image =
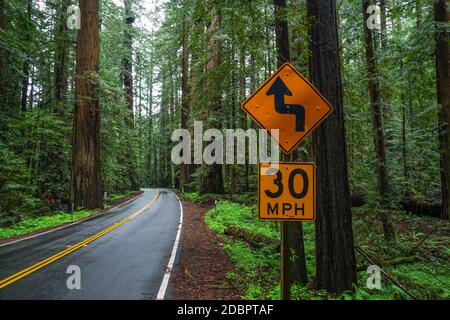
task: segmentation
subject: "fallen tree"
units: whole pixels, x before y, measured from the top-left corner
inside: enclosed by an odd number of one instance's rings
[[[439,217],[441,216],[442,204],[440,200],[425,200],[417,199],[410,197],[403,196],[399,202],[404,211],[409,212],[415,215],[426,216]],[[352,207],[363,207],[366,203],[365,194],[359,193],[352,193],[351,196],[351,203]]]
[[[400,203],[404,210],[413,214],[418,215],[424,215],[436,217],[440,217],[441,212],[442,208],[442,204],[439,200],[434,201],[428,200],[420,200],[408,197],[401,197]]]
[[[265,246],[270,246],[277,250],[279,249],[280,245],[280,241],[266,236],[252,230],[234,225],[230,225],[225,228],[224,234],[231,237],[242,240],[251,246],[255,248]]]
[[[401,257],[390,260],[382,261],[378,263],[379,262],[375,262],[381,267],[385,267],[384,268],[396,266],[406,264],[424,261],[422,257],[416,255],[412,255],[412,256]],[[357,268],[357,271],[366,271],[369,266],[370,265],[364,265]]]

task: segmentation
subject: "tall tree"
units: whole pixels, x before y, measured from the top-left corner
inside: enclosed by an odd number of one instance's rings
[[[124,17],[125,26],[124,30],[123,41],[124,53],[122,62],[123,66],[122,73],[124,90],[125,100],[130,111],[130,120],[133,125],[134,120],[133,113],[134,115],[133,86],[133,65],[132,61],[133,53],[133,35],[132,31],[133,25],[135,18],[134,14],[132,10],[132,0],[124,0],[124,6],[125,10]]]
[[[189,30],[187,16],[187,0],[184,0],[182,8],[182,56],[181,69],[182,73],[181,78],[181,88],[182,92],[181,103],[181,129],[188,129],[188,122],[190,111],[190,97],[189,74]],[[189,176],[189,164],[184,164],[184,162],[181,166],[181,170],[180,183],[181,190],[184,190],[184,188]]]
[[[205,84],[207,99],[207,123],[210,128],[221,129],[222,125],[221,110],[221,84],[220,77],[221,53],[220,30],[221,27],[220,2],[216,0],[212,0],[210,4],[211,21],[209,21],[207,29],[207,42],[205,71],[206,75]],[[224,191],[222,165],[218,164],[205,165],[203,169],[203,174],[200,189],[200,193],[215,193],[222,194]]]
[[[379,0],[380,6],[380,36],[381,48],[383,51],[387,50],[388,43],[387,22],[387,9],[386,0]],[[391,111],[389,95],[389,88],[386,84],[381,87],[382,92],[383,116],[384,123],[386,123],[388,119],[392,116]],[[391,140],[387,134],[386,140]]]
[[[380,26],[381,30],[380,34],[381,38],[381,47],[384,49],[388,48],[387,47],[387,15],[386,0],[379,0],[380,10]]]
[[[61,112],[62,104],[65,102],[68,85],[67,76],[68,78],[68,65],[70,45],[70,41],[68,36],[66,20],[66,11],[70,3],[70,0],[63,0],[57,8],[57,12],[58,20],[56,27],[56,52],[55,71],[54,69],[55,77],[55,97],[57,104],[57,108],[58,112]]]
[[[3,109],[4,105],[4,100],[6,93],[5,87],[6,73],[5,75],[7,61],[6,63],[6,51],[4,47],[0,45],[0,109]],[[4,37],[6,25],[5,16],[5,4],[4,0],[0,0],[0,40]]]
[[[317,173],[318,182],[317,193],[318,204],[316,225],[316,284],[318,288],[322,288],[334,293],[339,293],[345,290],[351,290],[356,280],[356,262],[353,244],[353,236],[348,177],[343,104],[336,13],[336,0],[324,0],[320,1],[308,0],[307,5],[308,16],[311,22],[310,33],[310,74],[312,82],[334,107],[334,113],[314,132],[313,141],[314,154],[318,168]]]
[[[365,47],[367,64],[367,70],[369,78],[368,82],[370,98],[374,136],[374,141],[377,163],[377,177],[379,194],[384,198],[389,197],[389,186],[387,165],[386,158],[385,138],[384,134],[382,112],[382,104],[380,90],[380,85],[378,79],[378,72],[375,54],[375,44],[372,31],[367,25],[370,15],[367,11],[370,4],[370,0],[363,0],[362,3]]]
[[[289,33],[288,23],[287,18],[287,11],[286,0],[274,0],[275,28],[276,38],[277,56],[277,60],[279,68],[283,64],[290,61]]]
[[[27,108],[28,90],[29,83],[30,63],[30,57],[27,57],[25,62],[24,62],[22,71],[23,73],[22,85],[21,104],[21,112],[25,112]],[[27,15],[28,23],[31,24],[32,20],[32,0],[28,0],[27,3]],[[27,33],[27,40],[30,41],[29,33]]]
[[[102,207],[103,203],[100,164],[100,113],[98,92],[99,84],[98,80],[99,68],[99,0],[80,0],[79,4],[81,15],[81,28],[78,32],[77,37],[76,58],[75,101],[72,166],[71,189],[71,199],[75,207],[94,208]]]
[[[289,290],[290,286],[290,281],[297,281],[301,283],[307,283],[307,272],[303,236],[302,223],[296,222],[282,222],[282,241],[284,242],[282,246],[282,259],[285,267],[282,276],[285,279],[282,284],[282,297],[289,300],[290,294]],[[289,34],[286,8],[286,0],[274,0],[275,26],[277,53],[277,60],[279,68],[285,63],[290,61]],[[283,155],[283,159],[287,161],[292,161],[292,156]],[[287,284],[286,288],[283,284]],[[292,274],[292,279],[289,278]]]
[[[133,25],[135,20],[135,16],[132,9],[133,0],[124,0],[124,21],[125,25],[123,37],[123,42],[124,52],[122,62],[122,76],[124,91],[125,101],[128,108],[129,114],[126,121],[132,133],[135,126],[134,111],[133,80]],[[132,190],[139,190],[139,180],[137,172],[137,160],[136,153],[133,147],[133,142],[134,138],[132,134],[128,143],[130,159],[127,164],[128,175],[130,180],[130,186]]]
[[[418,28],[421,24],[422,20],[422,5],[421,0],[416,0],[415,3],[416,22],[416,25]]]
[[[442,218],[449,218],[450,214],[450,124],[450,47],[449,42],[450,40],[448,28],[449,19],[448,4],[448,0],[435,0],[434,10],[435,20],[437,24],[436,49],[436,68],[437,90],[437,101],[440,106],[439,115],[439,136],[441,160],[441,170],[442,210],[441,214]]]

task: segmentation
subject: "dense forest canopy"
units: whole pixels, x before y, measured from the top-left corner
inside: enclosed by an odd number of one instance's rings
[[[318,167],[318,217],[315,225],[316,285],[333,293],[351,290],[357,274],[352,225],[351,203],[366,203],[370,208],[424,210],[447,220],[450,210],[450,87],[449,10],[447,0],[206,0],[0,0],[0,226],[11,226],[28,217],[44,215],[54,212],[101,208],[109,194],[126,194],[144,187],[176,189],[183,193],[242,195],[256,202],[258,166],[251,162],[250,147],[241,152],[245,163],[176,163],[172,161],[173,149],[179,142],[172,132],[182,128],[195,135],[195,124],[201,122],[204,130],[257,129],[258,125],[240,109],[241,103],[284,63],[289,62],[317,87],[334,107],[334,113],[303,143],[290,155],[281,155],[284,161],[315,161]],[[292,265],[291,280],[304,284],[308,282],[302,223],[282,223],[283,242],[281,260]],[[380,211],[384,238],[391,244],[396,236],[387,211]],[[197,143],[201,150],[217,142],[210,137]]]
[[[188,190],[201,189],[209,168],[202,166],[176,167],[170,161],[172,131],[178,127],[193,128],[193,121],[203,121],[207,127],[247,129],[255,126],[239,109],[239,104],[277,68],[273,1],[266,0],[240,1],[119,1],[101,0],[100,5],[100,66],[98,94],[101,120],[101,169],[102,191],[116,192],[143,187],[179,187],[181,183]],[[441,194],[439,129],[443,122],[438,121],[439,111],[436,84],[436,32],[446,26],[435,22],[434,1],[379,1],[381,27],[370,31],[372,43],[366,44],[361,1],[338,1],[337,8],[350,185],[353,194],[363,194],[376,202],[383,200],[394,201],[403,196],[426,199],[439,199]],[[73,110],[74,104],[77,30],[68,30],[65,23],[70,16],[66,11],[73,1],[1,0],[1,91],[2,215],[10,216],[43,205],[42,198],[51,197],[69,204]],[[307,14],[305,1],[287,1],[291,62],[308,78],[309,37],[308,28],[313,22]],[[237,192],[255,192],[255,165],[232,165],[214,169],[223,172],[223,186],[214,191]],[[379,121],[374,121],[370,86],[377,86]],[[373,46],[374,71],[367,72],[366,45]],[[311,149],[307,143],[298,149],[298,156],[303,159],[312,159]],[[132,109],[132,125],[127,119]],[[207,63],[216,58],[214,66]]]

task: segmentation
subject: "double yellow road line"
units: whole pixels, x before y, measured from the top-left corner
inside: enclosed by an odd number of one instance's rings
[[[0,281],[0,289],[5,287],[27,276],[52,263],[77,250],[83,247],[99,238],[123,225],[138,216],[156,202],[160,195],[160,192],[158,191],[155,197],[148,203],[142,208],[126,218],[118,222],[98,233],[76,244],[71,246],[64,250],[33,265]]]

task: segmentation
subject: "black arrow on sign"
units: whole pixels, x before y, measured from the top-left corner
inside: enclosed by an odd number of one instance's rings
[[[284,114],[291,114],[296,116],[296,130],[301,132],[305,131],[305,108],[300,105],[293,105],[285,104],[284,96],[292,96],[292,94],[280,77],[277,78],[271,87],[266,94],[268,96],[274,95],[275,103],[275,109],[277,113]]]

